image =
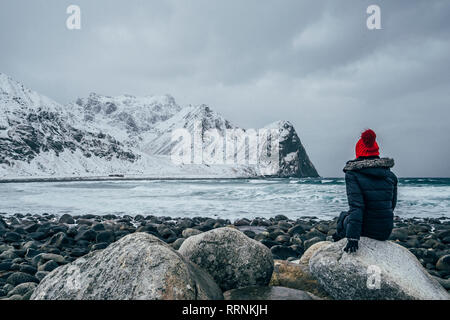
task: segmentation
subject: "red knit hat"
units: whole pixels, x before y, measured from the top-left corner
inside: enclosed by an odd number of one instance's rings
[[[357,158],[363,156],[367,157],[368,156],[379,156],[379,147],[376,141],[375,142],[376,136],[376,135],[374,131],[370,129],[368,129],[361,134],[361,137],[357,143],[355,149]]]

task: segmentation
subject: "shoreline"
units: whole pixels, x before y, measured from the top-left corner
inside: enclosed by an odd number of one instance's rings
[[[9,215],[0,215],[0,299],[12,297],[15,287],[23,283],[38,283],[50,272],[59,266],[69,263],[93,251],[103,249],[125,236],[137,232],[143,232],[154,235],[177,250],[185,240],[190,236],[214,229],[227,226],[239,229],[248,237],[260,242],[271,250],[274,259],[289,261],[299,260],[309,247],[320,241],[330,240],[336,225],[336,219],[326,220],[315,217],[304,217],[292,220],[282,215],[275,215],[269,218],[239,219],[233,222],[227,219],[200,217],[191,218],[135,215],[101,215],[85,214],[81,215],[25,214],[16,213]],[[395,225],[390,240],[406,248],[417,257],[425,269],[449,290],[450,270],[440,268],[438,260],[442,257],[450,254],[450,221],[446,218],[403,218],[395,217]],[[32,292],[28,295],[24,294],[20,297],[27,300]]]
[[[46,182],[67,182],[112,181],[178,181],[176,180],[185,181],[214,180],[230,180],[263,179],[291,179],[282,177],[268,176],[242,177],[219,177],[213,176],[199,177],[173,177],[169,176],[165,177],[164,176],[158,177],[149,176],[143,177],[121,176],[85,176],[81,177],[47,177],[25,178],[0,178],[0,183],[6,184],[7,183],[23,183]],[[305,179],[322,179],[322,177],[305,177]]]
[[[116,175],[111,175],[107,176],[71,176],[55,177],[51,176],[47,177],[20,177],[0,178],[0,184],[17,183],[55,182],[87,182],[110,181],[189,181],[212,180],[245,180],[249,179],[253,180],[276,179],[284,180],[295,179],[309,179],[313,180],[334,179],[343,179],[344,177],[297,177],[262,176],[238,176],[234,177],[228,176],[138,176]],[[450,179],[449,177],[399,177],[400,180],[415,179]]]

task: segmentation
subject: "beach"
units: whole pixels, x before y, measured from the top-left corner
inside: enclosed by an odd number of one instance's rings
[[[228,226],[242,231],[246,236],[259,242],[271,250],[274,260],[294,261],[300,259],[305,251],[315,243],[330,239],[335,229],[336,219],[326,220],[315,217],[307,217],[293,220],[281,215],[275,215],[271,218],[237,219],[233,221],[226,219],[205,217],[175,218],[167,216],[139,215],[88,215],[22,214],[0,215],[0,295],[2,299],[28,299],[40,281],[53,270],[97,250],[102,250],[127,235],[139,232],[147,233],[155,236],[171,246],[176,251],[188,237],[215,229]],[[415,255],[428,272],[449,291],[450,270],[442,257],[450,255],[450,220],[444,217],[438,218],[403,218],[395,217],[395,225],[390,240],[406,248]]]

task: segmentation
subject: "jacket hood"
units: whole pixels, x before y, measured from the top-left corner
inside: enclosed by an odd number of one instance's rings
[[[361,171],[370,174],[379,175],[381,169],[388,169],[394,167],[394,159],[390,158],[377,158],[375,159],[351,160],[347,162],[343,170],[344,172],[351,171]],[[382,172],[386,170],[381,170]]]

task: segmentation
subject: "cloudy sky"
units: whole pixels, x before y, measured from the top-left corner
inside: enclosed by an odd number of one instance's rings
[[[401,176],[450,176],[450,0],[394,0],[312,1],[290,0],[126,0],[121,1],[105,0],[1,0],[0,5],[0,71],[61,103],[69,102],[93,92],[108,95],[130,94],[146,95],[171,93],[181,105],[206,103],[237,125],[249,128],[258,128],[279,119],[289,120],[294,124],[311,159],[322,176],[341,176],[345,161],[354,157],[354,146],[362,130],[370,127],[377,132],[382,155],[396,158],[395,172]],[[67,30],[66,25],[66,9],[71,3],[81,7],[81,30]],[[381,9],[381,30],[367,30],[367,6],[377,4]]]

